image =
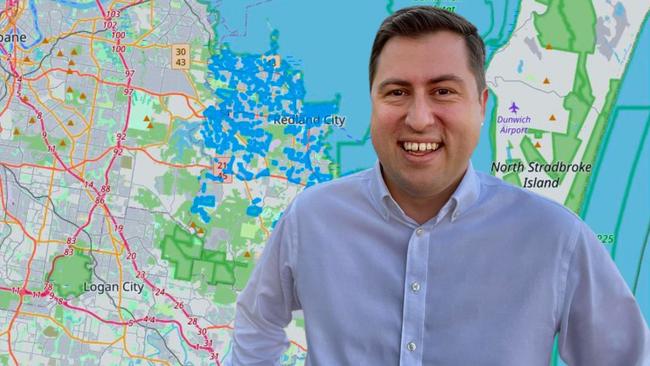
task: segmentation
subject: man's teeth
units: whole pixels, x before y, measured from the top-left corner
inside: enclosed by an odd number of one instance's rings
[[[407,151],[421,152],[430,151],[434,151],[436,150],[441,146],[437,143],[409,142],[404,142],[403,144],[403,148]]]

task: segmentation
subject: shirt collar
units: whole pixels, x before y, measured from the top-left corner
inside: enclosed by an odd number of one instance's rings
[[[433,220],[437,222],[451,212],[451,222],[453,222],[470,208],[473,203],[477,200],[480,192],[480,180],[470,160],[467,169],[458,187]],[[371,172],[370,193],[373,199],[378,206],[380,213],[385,220],[389,218],[391,211],[398,214],[398,216],[406,216],[399,206],[392,197],[389,192],[382,175],[380,162],[377,160]]]

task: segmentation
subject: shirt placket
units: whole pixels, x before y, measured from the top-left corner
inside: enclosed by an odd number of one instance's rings
[[[413,232],[408,245],[404,286],[404,295],[400,353],[400,366],[422,365],[424,324],[426,303],[425,303],[427,284],[427,268],[429,248],[429,230],[423,227],[418,227]]]

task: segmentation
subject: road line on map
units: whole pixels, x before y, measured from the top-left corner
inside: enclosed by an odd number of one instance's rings
[[[94,185],[75,173],[63,162],[54,145],[49,142],[42,113],[22,95],[22,76],[16,71],[15,62],[9,62],[17,84],[16,94],[21,102],[31,109],[36,115],[41,127],[43,140],[54,157],[53,164],[60,163],[68,173],[95,192],[97,196],[88,216],[87,222],[76,230],[72,237],[73,244],[80,232],[89,225],[95,208],[101,204],[103,208],[116,228],[122,226],[118,224],[104,200],[110,190],[108,174],[116,159],[122,150],[121,143],[125,138],[128,127],[131,110],[132,90],[130,86],[132,79],[133,73],[129,74],[130,69],[123,56],[123,52],[118,51],[118,55],[127,72],[127,87],[125,91],[128,101],[124,127],[120,136],[119,132],[113,155],[104,174],[104,184],[101,192]],[[176,325],[184,341],[194,349],[208,351],[217,364],[220,365],[218,354],[213,350],[212,341],[207,338],[207,329],[198,326],[198,318],[192,317],[184,308],[183,303],[175,299],[171,294],[167,293],[162,289],[164,295],[172,301],[190,321],[187,325],[193,325],[204,339],[206,345],[194,344],[184,335],[182,324],[176,320],[155,319],[159,323],[171,323]],[[49,294],[51,298],[56,300],[58,304],[90,315],[101,321],[116,325],[125,325],[121,323],[103,319],[91,311],[78,307],[69,304],[61,298],[56,297],[51,291],[51,284],[47,281],[46,288],[40,295],[44,297]],[[10,329],[18,314],[23,301],[23,297],[28,294],[37,294],[26,289],[28,280],[26,280],[20,292],[20,302],[8,329]],[[154,290],[162,290],[146,279],[144,271],[139,271],[134,258],[132,264],[140,279]],[[122,231],[117,231],[128,253],[133,253]],[[17,360],[11,349],[11,334],[8,330],[8,349],[13,361],[17,364]],[[27,267],[27,279],[31,269],[31,264],[38,246],[34,243],[33,252]],[[106,20],[106,13],[101,3],[97,0],[96,2],[102,14]],[[63,255],[58,255],[52,262],[52,267],[47,276],[48,280],[54,269],[54,262]],[[130,326],[136,323],[132,320],[126,323]],[[1,44],[0,48],[7,53]],[[120,45],[119,38],[116,46]],[[24,227],[19,223],[25,233]],[[14,46],[14,54],[16,50]]]

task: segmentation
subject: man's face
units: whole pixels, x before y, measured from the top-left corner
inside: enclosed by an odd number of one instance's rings
[[[440,31],[415,38],[393,37],[387,42],[378,59],[376,72],[371,91],[372,106],[371,125],[372,142],[382,166],[385,181],[393,196],[414,199],[433,198],[454,188],[466,170],[469,159],[478,142],[487,96],[487,88],[479,94],[474,76],[470,70],[465,42],[461,36],[447,31]]]

